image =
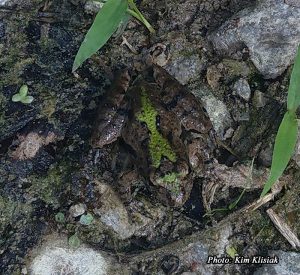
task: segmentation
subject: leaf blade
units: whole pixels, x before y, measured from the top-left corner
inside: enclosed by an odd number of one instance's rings
[[[98,13],[93,23],[85,37],[76,55],[73,65],[72,72],[73,72],[87,59],[99,50],[108,40],[117,29],[119,24],[122,20],[126,12],[127,8],[127,0],[108,0],[103,6]]]
[[[279,178],[283,173],[294,152],[295,145],[297,140],[298,126],[295,113],[287,111],[289,112],[286,112],[278,130],[275,141],[272,160],[271,170],[269,178],[265,185],[260,197],[265,196],[269,191],[273,185]]]
[[[20,100],[23,104],[28,104],[32,103],[34,99],[33,96],[27,96],[23,98]]]
[[[22,85],[19,91],[20,96],[25,97],[28,93],[28,86],[26,85]]]
[[[18,94],[13,95],[12,100],[13,102],[17,102],[21,101],[23,97],[18,93]]]
[[[295,59],[292,72],[291,75],[289,87],[288,91],[287,108],[289,111],[294,112],[296,111],[300,104],[300,45],[299,45]]]

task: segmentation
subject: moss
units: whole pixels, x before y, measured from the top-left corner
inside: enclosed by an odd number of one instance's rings
[[[0,234],[2,234],[6,227],[10,224],[14,224],[18,221],[15,220],[20,218],[18,217],[24,217],[28,218],[31,214],[32,210],[32,208],[30,205],[21,203],[10,199],[5,198],[1,196],[0,197]],[[1,240],[0,243],[1,245]]]
[[[66,184],[65,186],[66,178],[68,171],[68,166],[61,163],[56,166],[50,169],[47,175],[43,177],[35,176],[31,176],[29,179],[32,184],[29,191],[32,195],[37,197],[42,200],[46,203],[55,207],[59,207],[59,201],[62,194],[66,189]]]
[[[256,216],[253,220],[254,221],[249,231],[254,238],[257,244],[258,244],[265,247],[274,247],[275,244],[281,240],[282,240],[282,237],[275,228],[273,224],[268,217],[262,215],[258,212],[257,211]]]
[[[172,172],[173,173],[169,173],[162,177],[158,179],[158,182],[161,184],[159,185],[165,186],[168,190],[172,191],[170,192],[176,196],[180,194],[180,179],[179,179],[181,175],[180,173]]]
[[[177,181],[179,176],[181,175],[179,174],[174,172],[169,174],[168,174],[163,177],[162,180],[164,182],[168,183],[172,183]]]
[[[142,111],[137,114],[137,119],[142,122],[145,122],[150,132],[149,150],[151,155],[152,165],[157,168],[159,167],[162,157],[167,157],[170,161],[175,162],[176,160],[176,155],[172,149],[169,143],[158,131],[156,124],[156,118],[158,114],[154,107],[152,105],[148,96],[144,89],[140,92],[142,93],[141,97]]]

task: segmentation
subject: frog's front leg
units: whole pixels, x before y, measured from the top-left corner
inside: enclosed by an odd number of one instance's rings
[[[129,86],[130,78],[128,71],[127,70],[121,72],[114,81],[114,85],[107,94],[105,99],[101,103],[98,108],[97,115],[94,125],[92,136],[90,142],[93,148],[101,148],[106,145],[112,143],[118,139],[121,135],[122,130],[125,123],[126,123],[128,110],[128,102],[125,96],[127,90]]]

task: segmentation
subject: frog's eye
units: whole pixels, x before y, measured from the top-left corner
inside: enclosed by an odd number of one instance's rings
[[[161,122],[161,118],[158,114],[156,117],[156,124],[159,128]]]

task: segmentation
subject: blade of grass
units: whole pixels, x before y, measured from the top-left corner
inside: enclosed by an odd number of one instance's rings
[[[155,33],[155,31],[153,27],[151,25],[142,14],[139,10],[134,2],[134,0],[128,0],[128,4],[130,8],[126,11],[129,13],[134,17],[144,24],[146,26],[150,33]]]
[[[276,137],[275,142],[273,153],[271,170],[269,178],[267,182],[265,183],[264,188],[261,194],[261,197],[265,196],[270,190],[274,183],[277,181],[284,171],[294,151],[297,139],[298,125],[295,112],[285,112],[285,114],[283,119],[281,123]]]
[[[300,47],[299,45],[298,49],[293,68],[290,80],[289,88],[288,90],[287,109],[291,112],[296,112],[296,110],[299,106],[300,104]]]
[[[243,189],[243,190],[237,199],[231,203],[228,207],[229,210],[233,210],[238,204],[239,202],[242,198],[243,197],[246,190],[247,189]]]
[[[92,55],[98,51],[108,40],[117,29],[119,24],[122,20],[126,12],[128,5],[126,0],[108,0],[103,6],[97,15],[93,23],[79,49],[75,58],[73,66],[72,71],[73,72],[87,59]]]

